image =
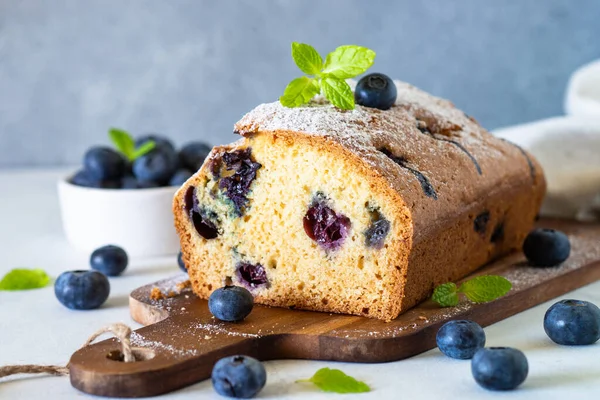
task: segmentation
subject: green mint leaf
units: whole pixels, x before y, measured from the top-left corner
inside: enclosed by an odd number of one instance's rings
[[[439,285],[436,287],[432,296],[432,300],[438,304],[443,307],[449,307],[456,306],[459,301],[457,290],[457,287],[454,283],[450,282]]]
[[[134,151],[132,155],[131,161],[132,161],[146,154],[152,150],[156,147],[156,143],[152,140],[148,140],[136,149]]]
[[[336,107],[345,110],[349,110],[354,109],[355,106],[354,95],[348,83],[343,80],[329,77],[321,79],[321,88],[326,98]]]
[[[291,81],[286,88],[283,95],[280,98],[280,102],[283,106],[291,108],[300,106],[309,102],[320,90],[318,80],[304,76],[303,77],[297,78]]]
[[[109,131],[109,136],[111,140],[115,146],[128,160],[132,161],[134,160],[135,144],[134,140],[129,133],[121,129],[111,128]]]
[[[46,273],[46,272],[40,269],[13,269],[4,276],[0,282],[0,290],[11,291],[24,290],[42,288],[48,285],[50,281],[50,277]]]
[[[458,289],[459,292],[464,294],[467,298],[476,303],[484,303],[489,302],[503,296],[511,290],[513,284],[504,277],[495,275],[487,275],[485,276],[478,276],[463,283]]]
[[[324,76],[329,76],[341,79],[345,79],[352,78],[363,73],[373,65],[376,54],[374,51],[364,47],[353,45],[346,45],[339,47],[328,55],[325,62],[324,68],[322,72]]]
[[[310,379],[302,380],[297,382],[310,382],[316,385],[317,387],[326,392],[345,393],[360,393],[369,392],[371,389],[366,383],[359,381],[352,377],[337,369],[323,368],[317,371]]]
[[[291,47],[292,53],[292,58],[301,71],[310,75],[315,75],[319,74],[323,66],[323,60],[317,51],[310,45],[301,43],[293,42]]]

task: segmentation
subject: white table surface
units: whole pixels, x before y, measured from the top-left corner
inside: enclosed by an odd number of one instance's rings
[[[370,384],[374,391],[363,395],[353,395],[349,398],[404,399],[474,399],[499,398],[522,399],[597,399],[600,395],[600,344],[578,348],[560,347],[552,343],[544,333],[542,323],[544,313],[553,302],[548,302],[485,329],[488,345],[516,347],[524,351],[529,360],[530,370],[528,379],[518,390],[508,393],[487,392],[476,385],[470,373],[470,362],[453,360],[445,357],[436,349],[404,361],[381,364],[356,364],[304,361],[267,361],[268,384],[258,397],[276,399],[330,399],[344,396],[321,393],[309,386],[293,383],[297,379],[309,377],[318,369],[325,366],[340,368],[347,373]],[[128,314],[128,293],[137,287],[178,273],[175,257],[166,259],[134,260],[123,276],[111,279],[111,296],[102,308],[91,311],[72,311],[65,308],[55,299],[52,287],[32,291],[0,292],[0,364],[30,363],[63,364],[94,330],[114,322],[123,322],[138,328]],[[54,277],[67,270],[87,268],[89,255],[76,251],[68,245],[62,233],[55,186],[55,181],[65,170],[44,170],[12,171],[0,171],[0,275],[16,267],[42,267]],[[81,393],[71,387],[67,377],[37,376],[19,376],[0,379],[0,399],[67,399],[93,397]],[[165,396],[171,399],[199,399],[218,398],[208,380]],[[600,281],[571,293],[564,297],[588,300],[600,305]]]

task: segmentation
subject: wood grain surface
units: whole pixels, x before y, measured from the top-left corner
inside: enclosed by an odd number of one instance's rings
[[[131,342],[137,349],[138,362],[129,363],[119,362],[119,345],[114,338],[78,350],[70,360],[71,385],[84,392],[101,396],[138,397],[160,395],[208,378],[215,362],[222,357],[237,354],[249,355],[262,360],[283,359],[306,359],[369,363],[396,361],[415,355],[435,347],[435,335],[442,324],[451,319],[470,319],[487,326],[548,300],[600,279],[600,225],[543,219],[538,225],[560,229],[569,234],[572,246],[571,256],[562,266],[551,268],[534,268],[528,266],[522,254],[515,253],[484,267],[472,276],[484,274],[501,274],[513,282],[513,289],[504,297],[488,304],[473,304],[463,299],[457,307],[440,308],[430,301],[426,301],[389,323],[360,317],[256,306],[250,316],[241,323],[227,323],[218,321],[209,313],[206,301],[198,299],[189,288],[182,288],[183,275],[142,287],[130,293],[130,308],[133,319],[146,326],[132,333]],[[151,292],[155,287],[169,297],[159,300],[151,300]]]

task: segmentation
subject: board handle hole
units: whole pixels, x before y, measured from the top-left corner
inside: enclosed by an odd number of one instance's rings
[[[132,352],[136,362],[139,361],[145,361],[153,359],[155,357],[155,353],[153,350],[141,348],[132,348]],[[120,362],[124,362],[124,356],[121,350],[113,350],[107,353],[106,357],[110,360]]]

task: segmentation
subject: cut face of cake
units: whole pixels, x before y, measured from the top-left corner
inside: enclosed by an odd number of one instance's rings
[[[436,98],[396,80],[398,95],[395,105],[385,111],[358,106],[352,111],[341,111],[321,100],[298,108],[285,108],[277,102],[257,107],[236,124],[235,131],[244,137],[231,145],[215,147],[200,170],[181,187],[174,200],[174,212],[184,258],[195,293],[205,299],[219,287],[232,284],[247,287],[260,304],[311,310],[362,315],[389,321],[427,297],[436,285],[463,277],[494,258],[520,247],[538,212],[546,186],[541,168],[530,155],[510,143],[495,138],[447,101]]]

